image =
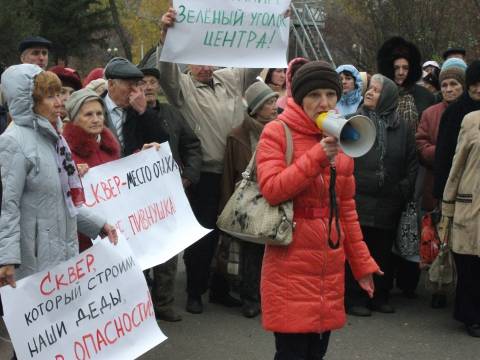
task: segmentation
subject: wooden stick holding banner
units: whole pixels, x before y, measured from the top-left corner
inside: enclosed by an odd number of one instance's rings
[[[288,13],[291,0],[264,0],[260,1],[244,0],[198,0],[194,1],[180,0],[174,0],[173,5],[177,12],[175,25],[168,31],[166,39],[161,55],[161,61],[187,64],[208,65],[244,68],[286,68],[290,20]]]
[[[160,330],[156,322],[152,301],[144,276],[125,238],[120,238],[116,247],[107,241],[99,241],[96,245],[72,259],[54,267],[18,281],[16,289],[6,285],[0,289],[4,310],[4,320],[9,332],[18,360],[45,359],[57,360],[84,359],[134,359],[165,340],[166,336]]]
[[[168,143],[162,143],[159,150],[153,149],[145,150],[125,158],[90,169],[82,180],[84,187],[87,207],[107,218],[110,223],[115,225],[119,232],[126,237],[141,268],[146,269],[164,262],[176,255],[211,231],[202,227],[197,221],[191,209],[182,184],[178,166],[173,158]]]

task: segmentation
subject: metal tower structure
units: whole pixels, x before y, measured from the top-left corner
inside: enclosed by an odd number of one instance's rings
[[[291,58],[300,56],[315,60],[325,59],[335,66],[332,56],[322,34],[325,24],[325,13],[323,9],[323,5],[321,0],[293,0],[291,6],[291,30],[289,56]]]

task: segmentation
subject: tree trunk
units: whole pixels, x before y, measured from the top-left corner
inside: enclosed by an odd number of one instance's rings
[[[131,61],[132,59],[132,54],[131,47],[124,30],[121,24],[116,3],[115,0],[109,0],[110,9],[112,14],[113,24],[114,28],[120,39],[121,44],[124,50],[126,58]]]

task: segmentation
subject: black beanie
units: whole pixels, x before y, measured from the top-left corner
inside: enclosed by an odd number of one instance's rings
[[[472,85],[478,82],[480,82],[480,60],[475,60],[467,67],[466,74],[466,85],[467,89]]]
[[[302,105],[303,98],[310,92],[316,89],[332,89],[336,92],[338,100],[340,100],[342,93],[342,87],[339,76],[333,67],[328,63],[324,61],[312,61],[301,66],[295,73],[293,77],[291,89],[294,100],[298,105]]]

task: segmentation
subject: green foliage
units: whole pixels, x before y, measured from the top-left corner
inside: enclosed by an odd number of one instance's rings
[[[107,34],[106,30],[111,29],[109,11],[105,8],[99,7],[99,0],[33,0],[33,13],[39,24],[40,34],[54,43],[54,55],[56,59],[67,59],[68,56],[76,56],[81,57],[86,55],[86,51],[93,45],[104,45]]]

